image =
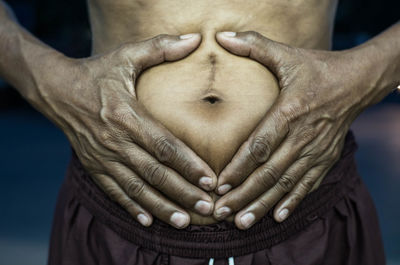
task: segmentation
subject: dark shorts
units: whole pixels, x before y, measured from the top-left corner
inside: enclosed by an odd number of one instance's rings
[[[379,265],[385,264],[385,259],[378,221],[375,208],[368,192],[357,172],[353,154],[357,148],[353,135],[349,131],[341,158],[330,171],[318,189],[309,194],[289,218],[282,223],[276,223],[272,218],[271,212],[258,223],[246,231],[238,230],[232,223],[226,222],[206,226],[191,225],[183,230],[178,230],[158,220],[149,228],[144,228],[132,218],[118,205],[113,202],[95,185],[84,171],[74,154],[67,172],[65,181],[60,192],[54,218],[50,247],[48,265],[106,265],[163,264],[168,265],[233,264],[240,265],[255,264],[266,265],[270,264],[289,265],[331,264],[340,265],[348,264]]]

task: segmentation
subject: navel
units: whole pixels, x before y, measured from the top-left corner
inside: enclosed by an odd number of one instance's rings
[[[210,104],[215,104],[221,101],[222,100],[218,97],[214,95],[211,95],[204,97],[202,100]]]

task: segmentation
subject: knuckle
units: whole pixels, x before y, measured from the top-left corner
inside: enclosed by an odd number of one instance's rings
[[[264,211],[265,213],[269,211],[272,207],[273,206],[269,204],[266,200],[262,199],[260,200],[258,201],[260,202],[258,202],[260,206]]]
[[[304,141],[308,143],[317,137],[319,133],[314,127],[307,127],[309,128],[305,128],[304,131],[303,136],[305,139]]]
[[[302,65],[297,61],[293,57],[292,61],[288,61],[284,64],[280,64],[280,76],[281,78],[279,84],[280,82],[281,87],[285,88],[293,84],[295,84],[298,79],[299,73],[300,73],[302,69]],[[288,49],[293,49],[286,46],[280,46],[284,48],[288,54],[292,52],[294,51]]]
[[[259,40],[261,39],[261,34],[255,31],[249,31],[247,32],[246,33],[246,41],[250,43],[255,43]]]
[[[101,130],[99,131],[98,140],[106,147],[114,150],[116,148],[114,148],[116,144],[115,145],[115,140],[112,134],[108,131],[104,130]]]
[[[131,115],[130,108],[130,107],[124,104],[116,104],[113,106],[109,106],[106,108],[102,108],[100,113],[100,117],[102,121],[106,123],[115,122],[123,124],[127,123]]]
[[[151,208],[152,209],[148,209],[153,213],[159,213],[161,215],[162,212],[165,211],[165,205],[158,197],[157,199],[152,201]]]
[[[121,104],[118,104],[118,106],[114,108],[113,109],[111,113],[113,115],[113,119],[117,121],[123,121],[123,122],[127,120],[128,119],[129,111],[129,107]]]
[[[167,177],[167,169],[160,164],[156,163],[150,163],[146,165],[145,165],[143,170],[145,177],[150,184],[155,187],[161,187],[165,184]]]
[[[122,199],[116,201],[122,206],[122,207],[128,211],[128,212],[133,213],[137,212],[137,208],[132,202],[129,198],[120,198]]]
[[[308,126],[303,126],[298,130],[294,131],[292,134],[293,140],[293,142],[298,148],[302,148],[310,143],[316,138],[318,137],[318,133],[315,129],[315,128]],[[319,150],[320,146],[312,146],[313,148],[314,149],[307,152],[310,153],[315,152],[317,148]]]
[[[303,176],[295,172],[301,172],[301,174],[304,174],[305,170],[309,169],[315,162],[317,157],[314,157],[314,154],[309,152],[307,152],[300,155],[298,160],[296,162],[296,169],[290,172],[285,173],[292,177],[296,177],[293,179],[298,179]]]
[[[264,136],[258,136],[254,138],[254,140],[250,143],[249,148],[249,152],[251,157],[256,164],[260,164],[266,162],[269,156],[271,150],[270,148],[270,144],[268,138]]]
[[[184,178],[195,181],[196,180],[196,176],[201,176],[204,174],[202,169],[201,166],[196,163],[191,162],[187,159],[180,159],[182,158],[179,159],[181,166],[182,164],[182,171],[181,173]]]
[[[175,159],[177,156],[177,151],[176,147],[172,142],[171,140],[164,136],[161,136],[155,140],[154,146],[155,148],[155,154],[158,160],[163,163],[172,163]]]
[[[152,42],[151,42],[154,48],[158,50],[162,50],[169,42],[169,35],[165,34],[161,34],[152,39]]]
[[[246,34],[245,41],[250,44],[251,48],[249,56],[252,57],[263,57],[265,48],[265,44],[263,40],[263,36],[259,33],[254,31],[250,31]]]
[[[313,188],[315,182],[313,178],[309,177],[305,177],[300,184],[301,186],[301,190],[305,192],[307,192]]]
[[[291,101],[281,105],[280,110],[282,116],[285,117],[286,120],[292,122],[296,121],[300,115],[302,111],[302,106],[299,99],[292,99]]]
[[[99,140],[103,142],[108,142],[111,138],[112,140],[112,135],[107,131],[101,130],[99,133]]]
[[[198,171],[194,168],[192,167],[191,163],[190,163],[186,160],[185,160],[182,165],[182,172],[184,176],[198,175]]]
[[[194,206],[201,196],[200,194],[196,194],[198,193],[194,190],[185,186],[181,185],[177,185],[175,188],[175,194],[179,194],[179,196],[176,196],[176,197],[175,201],[179,203],[177,204],[187,207],[194,207]]]
[[[133,44],[129,43],[125,43],[118,49],[116,54],[118,58],[116,59],[121,59],[123,60],[127,58],[129,54],[132,50],[133,46]]]
[[[294,187],[296,183],[295,182],[295,178],[286,174],[285,173],[279,180],[277,184],[279,188],[283,191],[287,193],[287,192],[291,191],[293,187]]]
[[[102,187],[106,194],[114,201],[120,201],[122,198],[123,197],[120,191],[118,191],[115,187],[109,186],[108,187],[107,185]]]
[[[327,147],[324,151],[323,155],[317,158],[319,160],[321,165],[323,165],[327,166],[335,164],[336,162],[340,160],[342,151],[341,147],[333,144],[332,144],[328,146]]]
[[[316,150],[315,146],[311,146],[309,145],[305,147],[303,146],[308,143],[306,141],[304,142],[299,143],[299,147],[303,148],[303,152],[301,153],[299,158],[298,163],[301,163],[301,166],[307,167],[311,163],[315,162],[320,160],[321,156],[318,151],[319,150]]]
[[[127,193],[130,197],[132,197],[136,198],[141,196],[143,192],[145,187],[145,183],[142,181],[136,178],[128,178],[125,183],[124,187]]]
[[[114,53],[113,54],[113,61],[117,63],[119,65],[128,65],[132,66],[132,62],[131,62],[130,58],[136,54],[137,48],[137,44],[135,43],[125,43]]]
[[[278,180],[278,172],[274,166],[266,166],[264,167],[263,167],[260,173],[258,178],[259,182],[258,184],[267,189],[274,185]]]
[[[309,102],[304,98],[299,96],[297,97],[291,97],[289,100],[286,95],[286,97],[287,100],[280,105],[280,107],[279,111],[281,116],[285,117],[285,119],[289,122],[294,122],[301,118],[302,117],[306,117],[311,111],[309,104]]]

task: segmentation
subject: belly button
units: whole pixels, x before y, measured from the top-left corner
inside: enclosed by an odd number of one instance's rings
[[[202,100],[211,104],[213,104],[217,103],[221,101],[221,99],[216,96],[207,96],[202,99]]]

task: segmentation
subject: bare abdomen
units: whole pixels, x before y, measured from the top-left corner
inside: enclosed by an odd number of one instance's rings
[[[137,95],[139,100],[155,118],[191,148],[218,174],[231,159],[238,148],[248,137],[273,103],[279,92],[276,80],[266,68],[255,61],[230,54],[222,48],[212,39],[206,39],[195,52],[183,60],[154,67],[143,73],[137,83]],[[201,224],[216,222],[213,218],[205,218],[192,213],[192,223]],[[216,195],[212,194],[216,200]]]

